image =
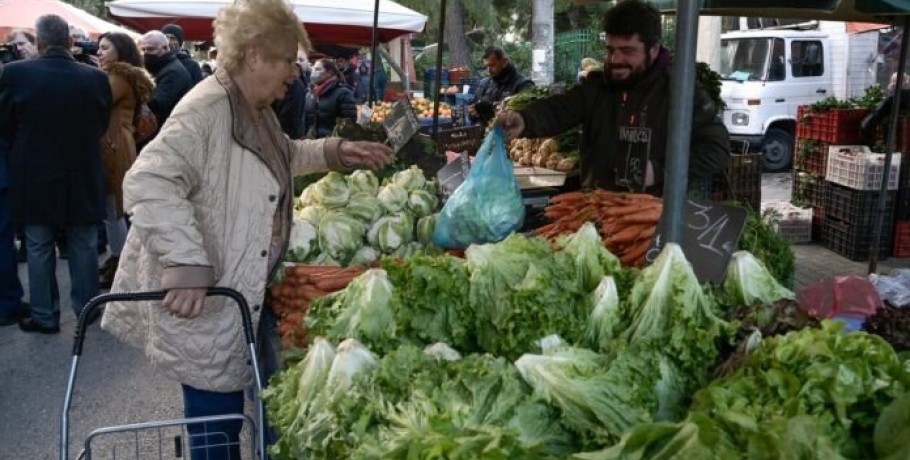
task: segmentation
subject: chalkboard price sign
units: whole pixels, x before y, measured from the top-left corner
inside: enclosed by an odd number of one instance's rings
[[[451,195],[467,178],[471,167],[470,157],[466,154],[463,151],[456,160],[450,162],[438,171],[437,175],[442,193],[447,196]]]
[[[412,108],[408,99],[405,98],[398,101],[393,105],[389,114],[382,122],[385,131],[387,135],[389,145],[392,149],[396,153],[410,141],[412,137],[418,133],[421,127],[418,119]]]
[[[681,246],[696,275],[701,282],[721,283],[725,277],[726,269],[732,255],[737,249],[747,216],[746,209],[738,207],[689,200],[687,204],[684,241]],[[647,263],[653,263],[666,241],[664,237],[665,221],[662,216],[646,258]]]
[[[464,127],[441,131],[437,135],[436,142],[438,151],[442,153],[449,151],[461,153],[466,151],[470,154],[475,154],[482,144],[484,139],[485,133],[484,126],[479,126]]]

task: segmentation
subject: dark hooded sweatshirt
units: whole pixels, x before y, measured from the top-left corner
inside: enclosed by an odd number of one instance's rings
[[[565,93],[535,102],[520,113],[525,123],[524,137],[536,138],[556,136],[581,124],[582,130],[580,149],[580,174],[583,187],[623,191],[644,191],[657,195],[662,194],[668,144],[668,118],[670,95],[670,76],[669,53],[662,48],[660,55],[645,73],[632,81],[620,82],[611,80],[602,72],[591,72],[588,77]],[[696,87],[693,106],[689,177],[691,182],[705,179],[725,170],[730,164],[729,135],[719,117],[716,105],[702,88]],[[645,187],[645,173],[650,160],[654,175],[654,186]]]

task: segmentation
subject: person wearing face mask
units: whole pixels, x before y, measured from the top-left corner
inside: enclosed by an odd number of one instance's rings
[[[667,145],[670,86],[670,58],[668,50],[661,45],[661,23],[659,11],[651,4],[638,0],[625,0],[606,11],[603,20],[607,51],[603,71],[592,71],[578,84],[565,93],[537,101],[521,111],[507,111],[499,115],[508,136],[537,138],[554,136],[580,125],[583,129],[580,144],[580,174],[583,187],[662,194]],[[704,195],[704,183],[716,174],[725,170],[730,163],[729,135],[718,115],[718,107],[703,88],[697,87],[694,96],[690,150],[690,191]]]
[[[306,99],[305,112],[307,132],[309,137],[321,138],[331,135],[338,119],[346,119],[355,120],[357,116],[357,107],[352,89],[345,84],[334,60],[328,59],[320,59],[314,65],[311,73],[312,87]]]
[[[138,44],[143,56],[144,66],[152,75],[156,84],[152,99],[148,105],[157,118],[159,129],[163,126],[174,108],[181,99],[193,86],[191,78],[185,67],[180,63],[175,54],[169,47],[169,41],[165,34],[159,31],[149,31],[141,37]]]
[[[288,247],[293,217],[293,177],[324,171],[348,172],[358,168],[383,169],[391,160],[391,150],[382,144],[330,138],[315,140],[290,140],[283,132],[270,104],[281,98],[298,77],[297,47],[309,48],[309,40],[293,8],[284,0],[238,0],[221,9],[214,22],[214,41],[219,50],[216,73],[198,84],[180,101],[158,136],[145,147],[123,180],[124,204],[133,221],[111,292],[168,291],[162,302],[109,303],[102,318],[102,328],[125,342],[143,349],[158,371],[182,384],[185,417],[214,416],[243,412],[244,390],[251,385],[253,375],[247,363],[247,349],[236,306],[225,298],[204,296],[209,286],[234,287],[248,300],[254,329],[270,323],[261,319],[269,313],[265,300],[266,284],[279,269]],[[188,424],[190,459],[240,459],[240,421]],[[273,333],[259,329],[257,338]]]

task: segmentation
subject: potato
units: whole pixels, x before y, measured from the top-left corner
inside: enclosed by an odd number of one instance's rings
[[[565,158],[559,162],[555,169],[559,171],[566,172],[576,170],[578,162],[576,158]]]
[[[543,140],[539,146],[538,150],[543,153],[549,153],[556,152],[560,149],[558,143],[555,138],[548,138]]]

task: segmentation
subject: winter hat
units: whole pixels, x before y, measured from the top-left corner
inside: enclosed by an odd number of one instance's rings
[[[182,46],[184,42],[184,34],[182,29],[179,25],[175,24],[167,24],[161,28],[161,32],[162,32],[166,35],[173,35],[177,39],[179,44]]]

